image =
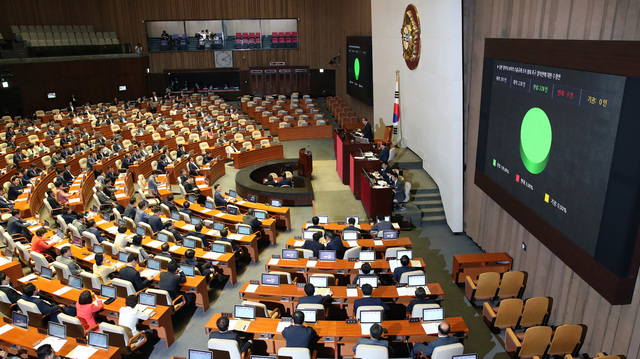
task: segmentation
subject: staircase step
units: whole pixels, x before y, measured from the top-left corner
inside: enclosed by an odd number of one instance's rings
[[[421,161],[398,161],[394,160],[393,163],[393,168],[400,168],[404,170],[411,169],[423,169],[423,165]]]
[[[439,198],[435,200],[414,200],[413,202],[417,207],[421,209],[434,208],[442,208],[442,202]]]
[[[436,186],[435,188],[422,188],[412,189],[411,193],[413,193],[417,195],[424,194],[438,194],[439,196],[439,190]]]
[[[446,217],[443,215],[439,216],[429,217],[423,217],[422,220],[421,225],[425,225],[446,224]]]
[[[444,212],[443,207],[436,207],[434,208],[424,208],[420,209],[422,213],[422,218],[428,217],[432,217],[437,216],[444,215]]]

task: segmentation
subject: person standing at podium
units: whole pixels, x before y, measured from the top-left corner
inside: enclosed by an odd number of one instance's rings
[[[370,144],[371,143],[374,141],[374,137],[371,124],[369,122],[367,118],[365,117],[366,118],[362,118],[362,120],[364,125],[363,132],[363,137],[368,139]]]

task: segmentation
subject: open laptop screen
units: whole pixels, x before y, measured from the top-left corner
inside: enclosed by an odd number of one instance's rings
[[[385,230],[383,231],[382,232],[382,238],[385,240],[392,240],[397,239],[398,235],[397,231],[393,230]]]
[[[377,310],[362,310],[359,315],[359,319],[360,323],[367,323],[371,324],[376,323],[380,324],[383,320],[383,311]]]
[[[69,279],[69,286],[70,286],[77,289],[82,289],[82,283],[83,285],[82,278],[79,276],[70,276]]]
[[[189,349],[188,355],[188,359],[213,359],[212,355],[213,353],[209,351],[205,351],[193,349]]]
[[[116,286],[104,285],[105,284],[101,285],[101,295],[108,298],[116,298]]]
[[[104,253],[104,249],[103,245],[99,245],[97,244],[93,246],[93,252],[96,254]]]
[[[160,231],[157,235],[157,240],[161,242],[166,243],[169,241],[169,237],[166,233],[162,233]],[[95,249],[95,246],[94,247]]]
[[[108,349],[108,335],[106,334],[96,332],[92,331],[88,331],[88,345],[91,346],[106,350]]]
[[[146,232],[146,228],[141,226],[137,226],[139,227],[136,227],[136,234],[143,236],[145,236]]]
[[[216,230],[220,231],[221,230],[225,227],[224,223],[218,222],[214,222],[213,225],[213,229]]]
[[[50,321],[48,324],[48,335],[54,337],[66,340],[66,326],[62,324],[60,324]]]
[[[255,217],[260,220],[264,220],[268,218],[268,216],[267,212],[260,210],[255,210],[254,213]]]
[[[317,231],[313,231],[307,230],[309,231],[304,230],[306,231],[303,231],[303,239],[306,240],[313,240],[313,236],[316,232]]]
[[[229,190],[229,196],[235,198],[237,196],[236,191],[232,190]]]
[[[249,202],[252,203],[257,203],[258,198],[257,197],[256,195],[250,194],[247,197]]]
[[[223,243],[212,243],[211,246],[211,250],[212,252],[221,253],[225,253],[226,251],[226,245]]]
[[[180,213],[176,211],[172,211],[171,214],[171,219],[174,220],[180,220]]]
[[[317,321],[317,311],[314,309],[302,309],[304,310],[300,310],[304,315],[304,322],[307,323],[316,323]]]
[[[254,306],[234,305],[234,316],[235,318],[244,319],[254,320],[256,316],[256,309]]]
[[[375,275],[369,275],[365,276],[362,276],[358,277],[358,284],[361,289],[363,285],[368,284],[372,286],[372,288],[377,288],[378,286],[378,277]]]
[[[140,304],[151,307],[156,307],[156,303],[157,299],[155,294],[149,293],[139,293],[140,297],[139,298]]]
[[[439,322],[444,320],[444,308],[424,308],[423,311],[423,321],[426,322]]]
[[[195,249],[195,244],[196,246],[195,240],[190,238],[184,238],[183,242],[183,246],[186,248]]]
[[[410,287],[422,287],[426,286],[426,275],[409,275],[407,285]]]
[[[375,260],[375,251],[363,251],[359,252],[359,261],[374,262]]]
[[[412,250],[398,250],[396,253],[396,257],[399,259],[406,255],[409,259],[412,259]]]
[[[329,216],[318,216],[319,220],[319,224],[321,225],[325,225],[329,223]]]
[[[281,277],[277,274],[262,273],[261,278],[261,283],[262,285],[266,285],[279,286],[280,285],[279,281]]]
[[[227,213],[231,215],[238,215],[238,208],[234,206],[230,205],[228,205],[227,208]]]
[[[356,231],[344,231],[343,234],[343,239],[346,240],[357,240],[358,238],[358,232]]]
[[[213,209],[214,207],[214,203],[210,201],[206,201],[205,204],[205,208],[208,209]]]
[[[282,249],[282,259],[291,259],[295,260],[298,259],[298,250],[294,249]]]
[[[251,232],[252,230],[250,226],[238,226],[238,234],[245,235],[251,235]]]
[[[281,200],[273,199],[271,201],[271,206],[276,207],[282,207],[282,202]]]
[[[315,288],[327,288],[328,286],[328,277],[324,276],[310,276],[309,279],[309,283],[313,284]]]
[[[128,262],[128,258],[130,253],[121,251],[121,252],[118,253],[118,261],[126,263]]]
[[[40,275],[44,278],[51,280],[53,276],[53,272],[50,268],[42,266],[40,270]]]
[[[18,327],[20,328],[27,329],[28,325],[28,316],[21,313],[16,312],[12,312],[12,319],[13,325]]]
[[[193,216],[191,216],[191,224],[195,226],[195,225],[200,224],[201,224],[201,219],[197,217]]]
[[[318,259],[321,261],[336,261],[336,251],[334,250],[320,250]]]
[[[149,258],[147,261],[147,268],[159,271],[160,269],[161,271],[161,263],[159,259]]]
[[[193,277],[195,276],[195,266],[191,265],[180,265],[180,268],[181,270],[186,276]]]

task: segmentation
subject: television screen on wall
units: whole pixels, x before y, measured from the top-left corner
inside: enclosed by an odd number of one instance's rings
[[[347,50],[347,93],[366,104],[373,105],[373,82],[372,59],[372,42],[370,36],[347,36]]]

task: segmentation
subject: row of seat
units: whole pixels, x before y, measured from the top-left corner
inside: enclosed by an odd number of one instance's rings
[[[27,26],[14,26],[11,28],[16,41],[24,41],[27,47],[81,46],[88,45],[107,45],[120,43],[115,32],[95,32],[92,26],[80,25],[70,26],[35,26],[31,25]]]
[[[14,24],[11,28],[13,33],[42,32],[48,33],[77,32],[94,32],[93,25],[22,25],[18,26]]]
[[[346,102],[344,99],[338,96],[334,97],[329,96],[327,99],[326,106],[339,125],[344,128],[346,124],[359,124],[359,119],[355,115],[355,113]]]
[[[465,295],[469,302],[482,301],[501,300],[509,298],[520,298],[524,290],[526,283],[526,273],[519,271],[509,271],[502,274],[495,272],[487,272],[480,274],[476,282],[469,276],[466,277],[465,286]]]

